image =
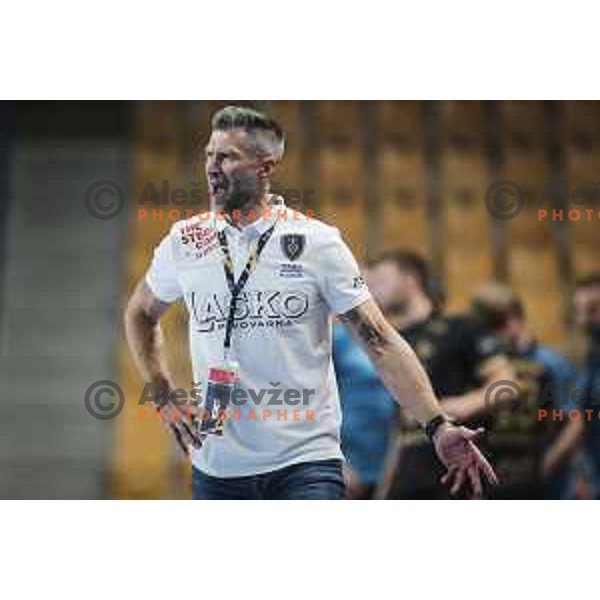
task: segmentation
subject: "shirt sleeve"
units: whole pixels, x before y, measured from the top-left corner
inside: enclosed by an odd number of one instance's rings
[[[158,246],[155,247],[152,262],[146,274],[146,282],[155,296],[165,303],[170,303],[175,301],[183,296],[183,292],[180,286],[177,274],[176,262],[173,249],[173,245],[175,238],[173,227],[170,232],[162,239]]]
[[[546,361],[545,365],[552,379],[552,383],[556,388],[556,400],[559,404],[559,408],[569,409],[578,407],[578,403],[577,393],[573,393],[577,378],[577,374],[573,365],[563,357],[559,355],[551,355]]]
[[[337,314],[344,314],[370,298],[372,298],[364,278],[351,252],[336,229],[328,238],[327,242],[319,249],[318,266],[320,289],[322,295],[333,312]]]

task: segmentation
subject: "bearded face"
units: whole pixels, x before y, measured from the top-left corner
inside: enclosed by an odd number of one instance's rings
[[[257,195],[259,179],[254,172],[240,169],[221,174],[209,180],[209,188],[211,197],[214,201],[217,208],[223,209],[229,213],[236,209],[240,209],[252,202]]]
[[[253,150],[247,132],[240,130],[213,131],[206,149],[206,173],[210,198],[217,209],[223,209],[228,212],[236,209],[240,209],[256,200],[260,192],[261,177],[259,175],[262,163]]]

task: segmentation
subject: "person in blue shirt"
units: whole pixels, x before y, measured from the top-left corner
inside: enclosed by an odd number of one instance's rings
[[[395,414],[395,404],[379,378],[367,355],[353,339],[345,327],[339,324],[334,327],[333,340],[333,355],[342,409],[341,446],[347,462],[345,471],[348,497],[352,499],[367,499],[372,497],[381,476]]]
[[[600,320],[600,271],[580,279],[576,283],[573,300],[576,323],[586,331],[588,338],[588,349],[587,356],[583,370],[578,382],[577,387],[582,393],[580,401],[585,417],[573,422],[574,438],[578,434],[581,441],[593,497],[600,500]]]

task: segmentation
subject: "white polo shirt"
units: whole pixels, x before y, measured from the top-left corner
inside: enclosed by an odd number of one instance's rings
[[[202,381],[202,394],[206,389],[207,369],[222,363],[224,334],[230,296],[223,266],[217,231],[225,230],[237,281],[260,235],[275,223],[275,228],[237,302],[232,339],[232,353],[240,367],[241,397],[228,413],[223,437],[209,435],[201,449],[193,452],[192,461],[195,467],[212,476],[221,477],[246,476],[275,470],[295,463],[341,457],[339,430],[341,418],[338,394],[331,354],[332,313],[342,314],[366,301],[370,295],[353,257],[337,229],[286,207],[282,202],[252,224],[238,229],[213,212],[207,220],[198,216],[176,223],[157,247],[146,280],[154,294],[165,303],[184,297],[189,313],[190,350],[195,381]]]

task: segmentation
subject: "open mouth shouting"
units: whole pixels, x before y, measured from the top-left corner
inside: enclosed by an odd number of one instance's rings
[[[219,177],[210,177],[208,182],[209,186],[209,190],[210,196],[216,200],[223,199],[227,194],[230,188],[229,182],[226,177],[223,176]]]

